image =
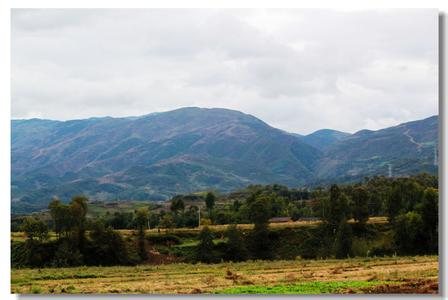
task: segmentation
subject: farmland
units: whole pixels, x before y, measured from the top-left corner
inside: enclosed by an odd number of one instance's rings
[[[298,228],[303,227],[316,226],[322,222],[320,221],[297,221],[293,222],[277,223],[272,223],[269,225],[271,229],[278,230],[288,228]],[[156,228],[152,229],[147,229],[144,233],[151,235],[162,233],[178,234],[181,233],[199,233],[202,227],[190,228],[186,228],[160,229]],[[25,232],[11,232],[11,241],[24,241],[26,238]],[[370,224],[383,224],[387,223],[387,217],[371,217],[367,223]],[[210,230],[216,232],[224,232],[228,227],[228,225],[209,225]],[[238,224],[237,227],[243,230],[249,230],[253,229],[254,224]],[[128,236],[132,235],[136,231],[132,230],[128,230],[122,229],[124,230],[115,230],[120,233],[124,236]],[[53,231],[49,233],[49,238],[52,239],[57,238]],[[354,220],[350,220],[349,223],[354,223]]]
[[[249,261],[237,263],[199,264],[175,263],[177,264],[100,267],[51,268],[33,269],[13,269],[11,275],[11,288],[13,293],[27,294],[32,293],[84,293],[169,294],[214,293],[237,294],[253,293],[276,294],[365,293],[390,293],[394,292],[405,293],[438,293],[438,256],[415,256],[413,257],[388,257],[356,258],[340,260],[329,259],[325,260],[303,260]]]

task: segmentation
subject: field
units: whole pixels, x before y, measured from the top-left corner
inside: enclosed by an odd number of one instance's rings
[[[279,261],[251,261],[239,263],[199,264],[142,265],[130,267],[93,267],[29,269],[13,269],[11,276],[11,288],[13,293],[27,294],[36,293],[116,293],[139,294],[143,293],[160,294],[220,293],[231,294],[259,293],[270,294],[294,293],[299,294],[346,293],[438,293],[438,256],[418,256],[409,257],[356,258],[343,260],[301,260]]]
[[[277,229],[292,228],[307,226],[315,226],[321,223],[320,221],[297,221],[293,222],[277,223],[272,223],[268,226],[273,230]],[[184,228],[162,229],[150,229],[146,230],[146,234],[170,233],[174,234],[179,233],[199,233],[203,226],[199,227],[193,228]],[[383,224],[387,223],[387,217],[370,217],[367,224]],[[11,232],[11,241],[24,241],[26,237],[24,232]],[[224,232],[228,227],[228,225],[209,225],[210,231],[220,232]],[[238,224],[237,227],[244,230],[249,230],[253,229],[253,224]],[[136,231],[132,230],[116,230],[124,236],[132,235]],[[50,232],[49,236],[51,240],[52,239],[57,237],[54,232]],[[352,219],[348,222],[354,222]]]

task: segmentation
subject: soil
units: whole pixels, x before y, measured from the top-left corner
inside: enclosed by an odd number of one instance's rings
[[[363,292],[369,294],[438,294],[438,281],[434,279],[428,279],[424,280],[419,280],[413,281],[407,280],[403,283],[399,284],[389,284],[381,285],[373,287],[365,288],[362,289]]]

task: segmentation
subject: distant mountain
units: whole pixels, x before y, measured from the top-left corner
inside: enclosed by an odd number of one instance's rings
[[[264,184],[277,182],[288,185],[304,184],[309,181],[321,153],[295,136],[271,127],[257,118],[237,111],[222,109],[184,108],[173,111],[148,115],[138,118],[95,118],[62,122],[36,119],[12,121],[12,186],[13,208],[26,204],[39,206],[47,203],[54,194],[65,200],[77,193],[85,193],[96,199],[147,199],[162,200],[176,194],[208,189],[228,191],[254,183]]]
[[[437,144],[437,116],[377,131],[361,131],[353,135],[331,130],[321,130],[306,136],[288,133],[272,127],[251,115],[228,109],[209,109],[190,107],[166,112],[128,118],[95,118],[67,121],[57,121],[36,119],[12,121],[12,211],[17,213],[45,208],[52,196],[58,196],[65,202],[73,195],[83,193],[96,200],[164,200],[176,194],[212,189],[226,192],[252,184],[265,184],[278,183],[293,187],[336,181],[351,181],[366,175],[387,174],[389,163],[395,175],[406,175],[425,171],[436,173],[437,167],[433,165],[434,148]]]
[[[308,144],[318,149],[323,151],[333,144],[346,138],[350,136],[349,133],[328,129],[321,129],[310,134],[302,137],[302,140]]]
[[[363,130],[344,138],[325,149],[323,157],[319,162],[315,173],[317,178],[331,180],[335,178],[360,178],[371,175],[380,174],[388,175],[390,170],[393,176],[404,176],[421,172],[437,173],[437,166],[434,161],[438,144],[438,116],[433,116],[426,119],[405,123],[392,127],[376,131]]]

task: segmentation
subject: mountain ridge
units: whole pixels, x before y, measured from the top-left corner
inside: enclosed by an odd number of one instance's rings
[[[431,172],[436,171],[428,167],[429,148],[437,142],[437,118],[410,122],[388,128],[385,132],[378,131],[350,134],[332,130],[321,130],[305,136],[289,133],[273,127],[252,115],[229,109],[188,107],[166,112],[123,118],[104,117],[63,121],[36,119],[11,121],[12,198],[14,210],[23,207],[42,207],[54,195],[66,200],[74,194],[85,193],[94,199],[107,200],[147,199],[164,200],[176,194],[211,189],[227,192],[251,184],[262,184],[277,183],[292,186],[305,186],[315,182],[336,179],[355,174],[353,169],[366,167],[366,175],[385,172],[382,168],[372,168],[372,162],[361,165],[366,156],[350,148],[367,149],[381,158],[374,162],[383,165],[397,159],[397,148],[392,156],[383,152],[377,144],[400,136],[400,145],[412,152],[407,162],[415,162],[415,167],[402,165],[400,174],[413,173],[420,169]],[[414,149],[418,143],[422,143],[418,151]],[[373,142],[373,149],[365,145]],[[348,157],[343,153],[351,153],[353,157]]]

